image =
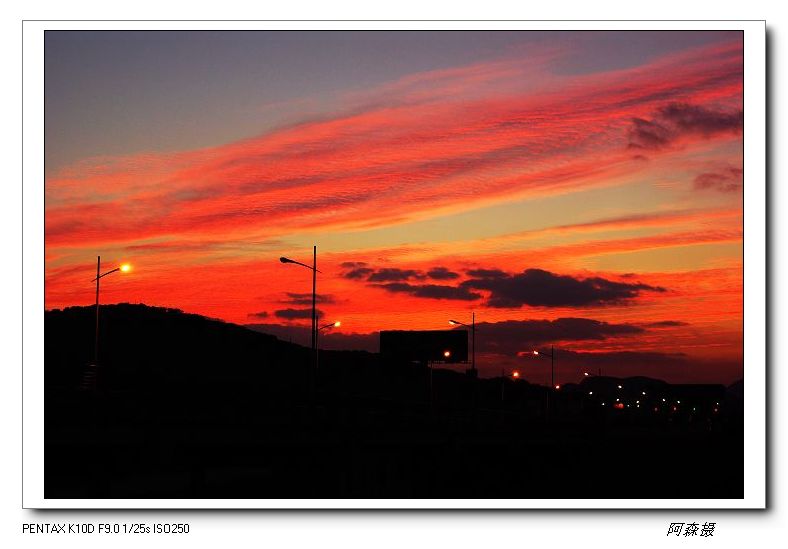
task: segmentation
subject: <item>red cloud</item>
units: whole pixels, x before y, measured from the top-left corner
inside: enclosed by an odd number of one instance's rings
[[[628,128],[633,117],[646,116],[663,104],[679,101],[683,105],[712,103],[735,109],[741,104],[741,45],[734,43],[663,58],[647,66],[610,73],[570,77],[554,75],[545,61],[535,66],[509,61],[420,75],[380,90],[380,99],[352,112],[325,119],[308,121],[227,146],[168,155],[148,155],[83,163],[47,180],[46,240],[49,246],[93,245],[162,237],[197,237],[225,232],[245,238],[273,236],[297,231],[386,224],[474,207],[477,203],[592,186],[635,169],[626,150]],[[696,135],[696,139],[731,137]]]

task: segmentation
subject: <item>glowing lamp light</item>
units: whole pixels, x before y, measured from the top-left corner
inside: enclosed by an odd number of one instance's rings
[[[533,355],[538,355],[540,354],[539,351],[535,350],[533,351]]]
[[[334,327],[339,327],[341,325],[341,321],[337,321],[334,323]]]
[[[120,271],[123,272],[129,272],[131,269],[131,265],[127,263],[126,264],[122,264],[120,267]]]
[[[588,372],[584,372],[584,376],[587,376],[585,377],[589,376],[589,373]]]
[[[618,389],[622,389],[622,386],[620,385],[617,386]]]
[[[512,377],[517,378],[519,378],[520,374],[519,371],[515,371],[512,373]]]
[[[447,358],[450,357],[451,354],[450,351],[446,350],[448,351],[444,351],[443,356]]]
[[[588,395],[589,393],[589,395],[593,395],[593,391],[589,391]]]
[[[558,390],[560,389],[560,385],[555,385],[555,389]]]

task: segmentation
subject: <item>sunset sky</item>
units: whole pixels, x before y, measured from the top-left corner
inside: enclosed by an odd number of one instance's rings
[[[379,329],[449,329],[449,318],[468,323],[476,311],[479,370],[487,377],[517,368],[525,378],[541,384],[549,379],[549,364],[529,352],[555,345],[560,382],[578,381],[585,369],[620,376],[645,375],[676,382],[732,382],[742,377],[742,215],[743,45],[741,32],[238,32],[46,32],[46,123],[46,309],[94,303],[96,255],[108,270],[128,261],[134,269],[102,279],[102,303],[129,302],[171,307],[239,324],[254,324],[283,338],[308,343],[311,271],[277,261],[283,255],[311,264],[313,244],[318,246],[318,305],[323,323],[339,319],[343,325],[320,338],[325,347],[376,349]]]

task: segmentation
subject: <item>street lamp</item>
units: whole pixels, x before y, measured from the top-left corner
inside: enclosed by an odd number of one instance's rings
[[[472,360],[471,375],[476,375],[477,373],[475,362],[475,310],[472,314],[472,323],[470,326],[461,322],[454,320],[449,320],[449,324],[463,326],[471,328],[472,342]]]
[[[311,327],[311,343],[313,359],[316,369],[317,365],[317,328],[316,305],[316,273],[320,272],[316,267],[316,244],[313,248],[313,264],[312,266],[284,257],[279,258],[281,263],[290,263],[302,266],[312,270],[312,304]]]
[[[325,325],[317,329],[318,335],[320,331],[331,328],[338,327],[341,325],[341,321],[337,321]],[[317,348],[316,359],[316,370],[318,366],[319,352],[319,344]],[[316,344],[317,346],[317,342],[316,340]]]
[[[551,387],[555,387],[554,361],[555,355],[555,351],[553,346],[551,346],[550,351],[549,357],[551,362]],[[533,350],[532,353],[533,355],[541,357],[547,357],[547,355],[542,354],[537,350]]]
[[[94,280],[96,284],[96,294],[95,317],[96,322],[95,327],[94,358],[94,367],[98,367],[99,332],[99,313],[100,303],[99,299],[100,285],[100,279],[110,274],[117,272],[130,272],[131,267],[127,262],[111,270],[101,274],[100,270],[101,270],[100,256],[97,256],[97,274]]]
[[[550,392],[553,390],[557,390],[561,387],[555,384],[554,365],[555,351],[554,346],[551,346],[550,351],[549,357],[551,362],[551,391],[547,392],[546,409],[547,412],[546,415],[549,422],[550,410]],[[537,350],[533,350],[532,353],[534,356],[543,357],[548,357],[542,354]]]

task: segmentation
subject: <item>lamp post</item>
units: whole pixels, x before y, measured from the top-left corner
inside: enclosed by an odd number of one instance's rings
[[[557,387],[555,385],[555,374],[554,365],[555,351],[553,346],[551,346],[550,351],[549,357],[551,362],[551,388]],[[546,357],[546,355],[542,354],[537,350],[532,350],[533,355],[541,357]]]
[[[340,326],[342,322],[338,321],[335,321],[337,322],[330,323],[318,328],[317,333],[318,334],[322,330]],[[316,359],[316,369],[317,369],[319,361],[319,346],[316,341],[317,350]]]
[[[317,349],[316,345],[317,341],[317,328],[316,305],[316,273],[320,272],[316,267],[316,244],[313,248],[313,264],[312,266],[284,257],[280,257],[280,262],[285,263],[290,263],[302,266],[312,270],[312,303],[311,326],[311,346],[314,365],[316,370],[317,364]]]
[[[99,328],[100,288],[100,279],[108,275],[119,271],[122,272],[128,272],[132,267],[128,264],[123,264],[120,266],[104,273],[100,273],[101,265],[100,256],[97,256],[97,274],[94,280],[96,284],[95,320],[94,360],[94,367],[98,369],[99,337]]]
[[[559,386],[555,384],[555,374],[554,365],[555,351],[554,346],[551,345],[549,358],[551,362],[551,385],[550,389],[547,394],[546,411],[546,415],[549,422],[550,408],[550,395],[552,391],[558,389]],[[537,350],[532,350],[533,355],[540,357],[545,357],[547,356],[542,354]]]
[[[472,344],[472,358],[471,375],[476,377],[477,373],[475,362],[475,310],[472,314],[472,323],[470,326],[464,323],[454,320],[449,320],[449,324],[463,326],[471,328]]]

